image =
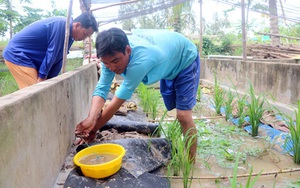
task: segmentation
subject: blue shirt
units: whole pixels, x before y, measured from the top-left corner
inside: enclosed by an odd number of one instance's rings
[[[59,16],[57,17],[53,17],[38,21],[35,22],[29,25],[13,36],[5,48],[3,52],[3,57],[8,61],[17,65],[34,68],[38,71],[38,76],[41,78],[47,78],[49,79],[58,75],[62,67],[63,53],[65,36],[65,32],[66,18]],[[70,25],[70,34],[68,46],[68,51],[75,40],[71,37],[72,27],[72,22]]]
[[[124,77],[124,80],[118,89],[115,94],[118,98],[126,100],[131,98],[132,94],[141,82],[147,85],[152,84],[162,79],[173,80],[179,73],[179,72],[189,66],[196,58],[198,54],[196,46],[189,40],[181,34],[176,32],[172,32],[167,30],[137,30],[128,36],[129,41],[132,51],[129,62],[125,71],[120,75]],[[101,74],[100,79],[94,91],[93,96],[99,96],[105,99],[109,91],[113,79],[115,75],[115,73],[111,71],[102,64],[101,69]]]

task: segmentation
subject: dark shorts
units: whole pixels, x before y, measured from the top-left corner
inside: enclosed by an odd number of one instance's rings
[[[200,60],[198,55],[196,59],[191,65],[190,65],[179,73],[173,80],[164,80],[164,79],[160,81],[160,91],[162,95],[167,110],[171,110],[175,108],[179,110],[192,110],[192,109],[196,103],[197,92],[199,84],[200,76]]]

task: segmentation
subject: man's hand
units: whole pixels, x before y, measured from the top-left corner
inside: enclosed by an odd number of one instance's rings
[[[42,78],[38,77],[37,81],[38,83],[46,80],[46,78]]]
[[[75,145],[87,144],[92,142],[95,138],[96,136],[96,132],[92,130],[87,136],[84,136],[86,137],[77,134],[76,137],[81,138],[77,141],[76,141]]]
[[[81,140],[80,141],[76,143],[76,145],[84,143],[85,140],[88,143],[92,142],[95,139],[96,133],[95,131],[92,131],[96,123],[96,121],[89,117],[87,117],[87,118],[79,123],[76,127],[75,132],[75,136],[81,138]]]

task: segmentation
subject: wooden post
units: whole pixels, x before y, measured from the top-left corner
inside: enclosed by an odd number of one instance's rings
[[[202,16],[202,0],[199,0],[200,6],[200,35],[199,50],[200,59],[202,56],[202,50],[203,36],[203,30],[202,19],[203,21]]]
[[[242,38],[243,54],[243,61],[246,61],[247,59],[247,52],[246,39],[247,35],[246,37],[245,21],[245,4],[244,0],[241,0],[241,5],[242,5],[241,9],[242,15]]]
[[[91,63],[91,55],[92,45],[92,41],[91,37],[87,37],[89,38],[84,39],[83,44],[84,42],[84,59],[87,55],[88,57],[88,63]],[[80,8],[82,13],[88,11],[92,11],[90,10],[91,6],[91,0],[79,0],[80,4]]]
[[[66,64],[67,58],[68,44],[69,40],[70,24],[70,19],[72,11],[73,1],[74,0],[70,0],[69,4],[68,13],[66,21],[65,37],[64,46],[63,58],[62,73],[66,72],[65,71]]]

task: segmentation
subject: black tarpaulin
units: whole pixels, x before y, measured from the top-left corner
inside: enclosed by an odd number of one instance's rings
[[[113,188],[124,187],[128,188],[132,187],[139,188],[137,187],[150,188],[157,187],[166,188],[170,187],[168,179],[160,177],[163,166],[167,164],[171,157],[170,154],[170,150],[171,144],[164,138],[156,138],[142,139],[130,138],[128,139],[122,139],[100,142],[102,143],[93,143],[92,145],[104,143],[114,143],[122,145],[126,149],[126,153],[123,159],[122,166],[120,170],[115,174],[110,177],[101,180],[90,178],[85,177],[81,172],[80,168],[78,167],[71,171],[65,182],[64,186],[65,188],[72,187],[108,187]]]

